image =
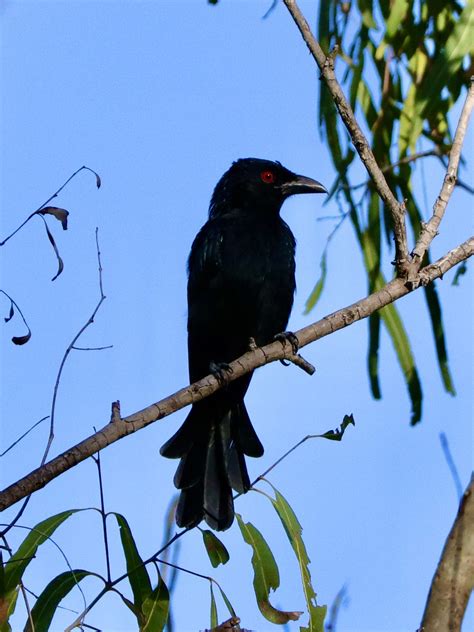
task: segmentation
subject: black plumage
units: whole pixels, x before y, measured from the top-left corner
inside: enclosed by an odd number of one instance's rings
[[[295,287],[295,240],[289,226],[280,218],[280,209],[285,199],[294,194],[326,192],[325,188],[315,180],[294,174],[278,162],[248,158],[236,161],[218,182],[211,200],[208,220],[197,235],[192,246],[188,264],[188,348],[190,381],[194,382],[246,352],[252,337],[259,346],[269,343],[279,333],[285,330],[292,306]],[[244,397],[252,377],[251,373],[232,382],[211,396],[194,405],[180,429],[160,448],[163,456],[181,459],[174,478],[175,485],[181,492],[176,514],[177,524],[182,527],[194,527],[204,518],[213,529],[222,530],[229,528],[234,518],[232,491],[246,492],[250,485],[244,455],[258,457],[263,454],[263,447],[254,430],[244,403]]]

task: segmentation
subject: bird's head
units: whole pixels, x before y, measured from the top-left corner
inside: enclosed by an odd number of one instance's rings
[[[217,183],[211,201],[209,212],[210,218],[241,210],[247,209],[264,212],[278,213],[285,199],[295,194],[306,193],[327,193],[326,189],[322,184],[311,178],[295,174],[278,162],[254,158],[244,158],[236,161]]]

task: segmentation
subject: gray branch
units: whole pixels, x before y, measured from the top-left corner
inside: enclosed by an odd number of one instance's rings
[[[463,495],[456,518],[446,541],[440,560],[433,578],[419,632],[457,632],[461,629],[461,625],[470,596],[474,588],[474,477]]]
[[[124,418],[116,417],[98,431],[0,492],[0,511],[4,510],[28,495],[40,489],[58,476],[114,442],[147,426],[195,402],[199,401],[217,391],[223,385],[214,376],[210,375],[145,408]],[[320,320],[296,332],[300,348],[369,316],[376,311],[442,276],[451,268],[474,254],[474,237],[471,237],[434,263],[424,268],[411,279],[409,283],[400,278],[395,279],[375,293],[331,314]],[[293,350],[289,341],[283,345],[279,340],[265,346],[252,349],[230,364],[232,372],[227,372],[227,382],[232,381],[257,368],[280,359],[293,360]]]

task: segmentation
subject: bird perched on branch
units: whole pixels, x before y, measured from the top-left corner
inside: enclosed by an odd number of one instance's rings
[[[287,224],[280,217],[281,206],[289,196],[301,193],[328,193],[323,185],[313,179],[294,174],[277,162],[252,158],[237,160],[217,183],[210,203],[209,218],[194,240],[188,262],[188,352],[191,384],[212,372],[218,376],[224,374],[228,364],[248,350],[251,338],[260,346],[267,344],[286,328],[292,306],[295,287],[295,239]],[[180,429],[160,448],[164,457],[181,459],[174,478],[175,485],[181,492],[176,513],[176,521],[179,527],[194,527],[204,518],[210,527],[217,530],[230,528],[234,518],[232,489],[242,493],[248,491],[250,484],[244,456],[260,457],[264,450],[252,425],[244,403],[244,397],[252,377],[250,372],[194,405]]]

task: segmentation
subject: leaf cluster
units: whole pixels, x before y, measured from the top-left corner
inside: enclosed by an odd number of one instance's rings
[[[415,237],[419,235],[423,219],[413,182],[417,160],[436,159],[445,164],[452,142],[449,114],[472,74],[474,2],[469,0],[463,5],[454,0],[430,0],[426,2],[411,0],[360,0],[342,3],[338,0],[321,0],[318,24],[319,40],[326,53],[335,57],[336,70],[348,92],[352,109],[367,133],[375,158],[382,167],[389,186],[399,199],[405,200],[408,219]],[[355,152],[339,120],[331,95],[322,82],[319,100],[319,123],[338,175],[330,191],[339,203],[342,219],[350,218],[362,254],[370,294],[387,284],[382,264],[382,248],[392,251],[393,228],[391,216],[379,197],[371,182],[355,183]],[[381,397],[379,373],[379,350],[381,327],[385,328],[393,345],[406,382],[412,406],[411,423],[416,424],[422,417],[422,386],[406,327],[395,305],[389,305],[369,317],[368,369],[372,394],[377,399]],[[446,391],[454,395],[455,391],[449,368],[440,300],[434,284],[429,284],[424,289],[442,381]],[[322,293],[327,272],[327,246],[321,260],[321,276],[307,302],[306,311],[313,309]],[[430,263],[428,252],[424,264]]]

